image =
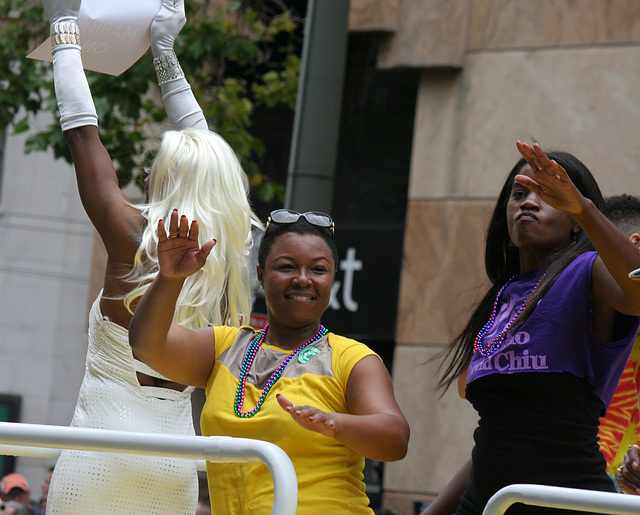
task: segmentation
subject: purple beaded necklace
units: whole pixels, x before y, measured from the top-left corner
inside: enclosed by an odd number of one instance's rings
[[[327,334],[328,330],[320,323],[318,332],[308,341],[293,351],[283,362],[271,376],[267,382],[255,407],[249,411],[242,411],[242,407],[244,403],[246,382],[247,375],[252,365],[258,350],[264,341],[269,324],[266,324],[262,330],[250,343],[241,367],[239,382],[235,398],[234,409],[237,416],[243,418],[249,418],[254,416],[260,409],[269,391],[278,380],[282,374],[285,368],[294,356],[300,351],[309,345],[319,340]]]
[[[496,316],[500,298],[502,293],[507,287],[518,275],[513,275],[500,289],[497,294],[493,306],[491,314],[487,322],[478,333],[474,341],[474,350],[485,357],[496,351],[515,321],[528,305],[538,286],[546,274],[546,271],[536,283],[530,293],[525,297],[523,302],[516,310],[516,312],[509,322],[505,326],[503,330],[497,335],[485,346],[483,340],[486,333],[493,325]]]

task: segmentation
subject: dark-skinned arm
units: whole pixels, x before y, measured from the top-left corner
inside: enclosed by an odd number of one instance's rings
[[[349,413],[328,413],[311,406],[295,406],[281,394],[277,398],[280,406],[287,411],[298,424],[305,428],[335,439],[364,457],[377,461],[394,461],[402,459],[406,455],[410,433],[409,426],[394,397],[391,379],[385,366],[377,356],[370,355],[362,359],[353,367],[347,385],[346,398]]]
[[[635,316],[640,315],[640,287],[637,282],[629,278],[629,273],[634,270],[640,268],[640,251],[594,204],[590,199],[585,198],[572,182],[565,170],[556,162],[547,157],[537,143],[531,146],[517,141],[517,148],[530,166],[534,175],[534,179],[523,175],[516,175],[515,180],[536,193],[547,204],[570,215],[586,233],[599,254],[593,265],[591,291],[597,300],[618,312]]]
[[[191,330],[172,323],[176,303],[182,287],[186,278],[201,268],[216,241],[208,241],[200,248],[198,244],[198,225],[194,220],[190,228],[187,219],[174,211],[171,216],[168,236],[162,219],[158,225],[158,253],[159,271],[156,277],[138,303],[129,327],[129,338],[130,344],[137,357],[155,370],[174,381],[199,387],[205,387],[215,359],[214,333],[212,328]]]
[[[470,479],[470,472],[473,460],[469,459],[459,470],[436,498],[420,515],[450,515],[456,511],[461,496],[464,492],[467,483]]]

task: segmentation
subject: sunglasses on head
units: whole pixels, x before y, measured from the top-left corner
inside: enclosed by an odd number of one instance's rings
[[[272,223],[283,224],[288,224],[295,223],[302,216],[309,224],[319,227],[329,229],[333,238],[335,230],[335,225],[330,216],[324,213],[313,211],[302,213],[287,209],[279,209],[271,212],[266,224],[265,234],[269,227]]]

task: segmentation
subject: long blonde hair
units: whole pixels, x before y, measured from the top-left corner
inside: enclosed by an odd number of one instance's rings
[[[128,280],[137,285],[124,298],[125,305],[132,312],[132,303],[144,294],[159,270],[156,254],[157,238],[157,226],[159,219],[168,220],[173,209],[199,223],[199,244],[215,238],[217,242],[203,267],[187,279],[180,294],[173,321],[191,329],[220,324],[238,325],[249,320],[251,309],[249,270],[250,252],[252,244],[251,225],[262,226],[248,203],[248,180],[235,153],[224,139],[214,132],[198,129],[187,129],[179,131],[169,131],[164,133],[159,151],[153,163],[150,178],[148,204],[136,206],[147,220]]]

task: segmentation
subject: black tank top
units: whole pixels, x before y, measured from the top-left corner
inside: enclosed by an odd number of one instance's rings
[[[481,514],[490,497],[502,487],[512,484],[540,484],[612,492],[616,491],[613,481],[606,473],[606,464],[599,447],[597,438],[599,418],[605,411],[601,400],[593,394],[587,380],[568,373],[532,373],[494,374],[477,379],[466,387],[473,391],[474,407],[481,417],[474,435],[473,464],[470,481],[462,497],[456,514]],[[539,513],[558,514],[562,511],[517,504],[507,511],[508,515]],[[566,511],[574,515],[580,512]]]

